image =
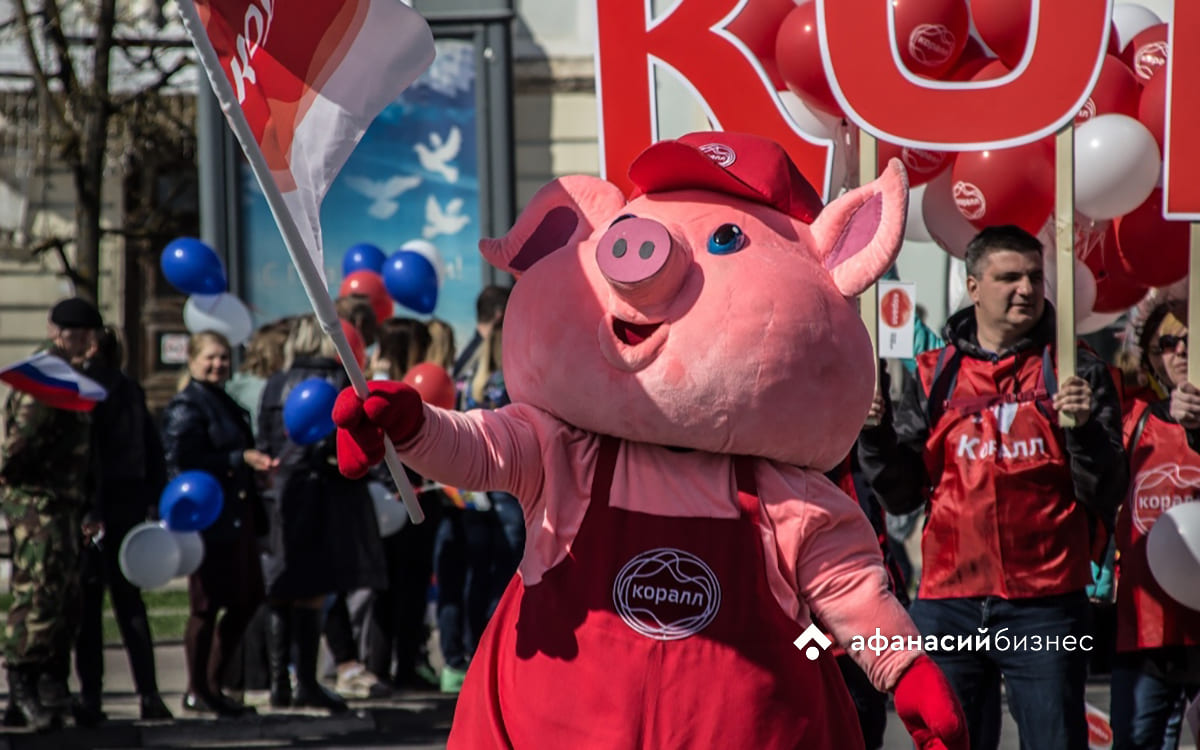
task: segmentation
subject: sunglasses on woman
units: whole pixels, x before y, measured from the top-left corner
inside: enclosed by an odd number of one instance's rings
[[[1180,342],[1186,343],[1188,339],[1187,334],[1181,335],[1166,334],[1159,337],[1157,342],[1159,350],[1162,352],[1174,351]]]

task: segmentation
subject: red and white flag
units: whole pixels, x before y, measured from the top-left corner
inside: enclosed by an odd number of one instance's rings
[[[340,323],[324,277],[319,209],[326,192],[373,119],[432,63],[435,53],[432,32],[423,17],[400,0],[180,0],[181,16],[218,100],[264,194],[321,326],[333,341],[356,393],[366,398],[367,383]],[[386,444],[386,462],[414,523],[424,517],[393,446]]]
[[[305,0],[301,4],[270,0],[186,0],[181,4],[185,24],[221,104],[245,150],[247,136],[253,141],[320,274],[323,270],[319,206],[331,184],[373,119],[428,67],[434,58],[434,41],[426,20],[400,0]],[[254,167],[255,155],[247,153]]]

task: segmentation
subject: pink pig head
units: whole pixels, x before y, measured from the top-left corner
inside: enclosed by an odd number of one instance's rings
[[[490,264],[518,275],[506,313],[503,354],[506,383],[513,401],[535,405],[580,428],[625,439],[722,453],[754,455],[821,470],[832,468],[847,453],[863,423],[872,397],[875,361],[853,298],[874,283],[896,259],[903,236],[908,190],[903,168],[894,159],[879,179],[824,206],[778,144],[754,135],[707,131],[652,145],[632,163],[629,174],[639,191],[629,202],[613,184],[588,176],[563,177],[541,188],[504,238],[483,240],[479,247]]]

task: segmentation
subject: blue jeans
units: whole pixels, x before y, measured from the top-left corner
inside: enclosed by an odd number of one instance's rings
[[[1001,631],[1011,639],[1039,635],[1040,651],[1029,650],[1035,641],[1028,639],[1024,650],[937,650],[928,652],[945,674],[963,706],[973,750],[994,750],[999,744],[999,689],[1001,676],[1007,688],[1010,710],[1019,730],[1022,750],[1088,750],[1084,700],[1088,654],[1080,648],[1045,650],[1045,638],[1081,637],[1090,634],[1090,609],[1083,591],[1064,595],[1014,600],[986,597],[917,600],[910,609],[910,615],[923,635],[977,636],[985,628],[989,637]]]
[[[1118,654],[1112,673],[1110,714],[1114,738],[1112,750],[1173,750],[1178,744],[1182,713],[1189,699],[1197,693],[1197,686],[1185,687],[1168,683],[1150,673],[1146,668],[1147,651]]]

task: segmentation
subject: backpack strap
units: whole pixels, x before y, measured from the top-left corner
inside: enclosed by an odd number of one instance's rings
[[[1052,398],[1057,394],[1057,376],[1052,345],[1048,345],[1044,348],[1042,360],[1042,369],[1043,381],[1047,397]]]
[[[951,343],[947,343],[940,351],[935,366],[927,396],[926,413],[927,424],[931,430],[944,411],[946,401],[956,385],[962,353]]]
[[[1145,426],[1150,416],[1151,408],[1148,403],[1139,416],[1126,447],[1126,455],[1131,457],[1134,450],[1139,442]]]

